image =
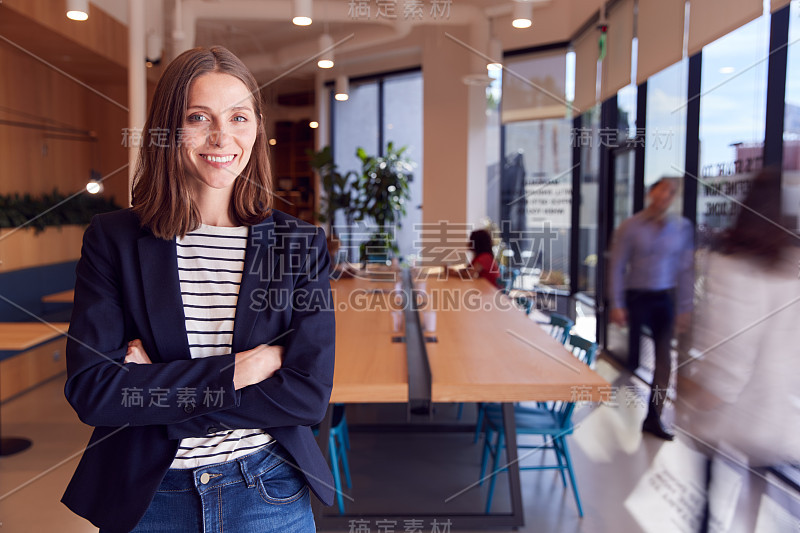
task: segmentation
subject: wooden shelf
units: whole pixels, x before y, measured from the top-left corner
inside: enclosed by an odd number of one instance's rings
[[[314,214],[316,206],[316,180],[310,164],[310,157],[306,151],[314,149],[314,143],[313,132],[306,121],[293,122],[289,121],[278,121],[276,125],[275,136],[277,143],[272,149],[274,160],[274,186],[276,197],[275,207],[280,210],[311,223],[315,222]]]

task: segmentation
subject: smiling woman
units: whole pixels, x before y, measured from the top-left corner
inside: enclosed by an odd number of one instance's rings
[[[133,207],[94,217],[84,236],[66,352],[68,375],[64,393],[82,421],[96,428],[62,501],[105,533],[165,531],[206,531],[315,532],[309,497],[309,487],[325,504],[333,501],[333,479],[309,428],[321,420],[328,406],[333,379],[335,326],[329,279],[330,262],[323,231],[271,208],[271,174],[257,82],[239,59],[222,47],[189,49],[166,68],[157,86],[145,128],[133,188]],[[284,307],[255,307],[254,294],[274,303],[276,295],[289,295]]]
[[[186,116],[183,125],[183,140],[181,151],[186,171],[190,178],[189,185],[195,201],[201,198],[209,198],[209,205],[220,205],[227,207],[226,203],[220,203],[216,199],[230,194],[236,179],[243,171],[250,159],[253,145],[257,136],[258,124],[251,102],[252,98],[246,86],[237,78],[228,74],[214,72],[205,74],[194,80],[190,87]],[[208,220],[204,222],[219,226],[233,226],[232,220],[227,212],[216,213],[217,220]]]

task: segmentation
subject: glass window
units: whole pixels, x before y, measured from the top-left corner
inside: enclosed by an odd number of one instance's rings
[[[592,298],[596,298],[596,268],[598,260],[598,196],[599,174],[600,126],[600,105],[582,115],[581,137],[585,137],[580,144],[580,199],[579,262],[579,277],[577,285],[578,290],[585,293]]]
[[[700,183],[698,187],[697,209],[698,241],[701,245],[709,242],[735,220],[737,205],[734,200],[741,200],[747,192],[750,181],[762,166],[766,105],[767,69],[770,18],[767,14],[741,27],[703,48],[701,82],[700,119]]]
[[[634,173],[635,151],[632,149],[618,151],[614,156],[614,223],[613,228],[616,229],[620,223],[633,214],[633,189]]]
[[[626,138],[633,140],[636,136],[637,102],[638,87],[632,84],[621,89],[617,94],[618,122],[617,128],[618,132],[619,145],[623,145]]]
[[[794,44],[800,40],[800,3],[792,2],[790,9],[789,33],[787,55],[787,76],[785,98],[785,110],[783,139],[784,143],[783,150],[782,203],[784,214],[790,217],[794,229],[800,229],[800,46]]]
[[[647,130],[645,140],[645,160],[644,179],[645,197],[648,187],[663,177],[670,176],[683,177],[685,173],[685,156],[687,107],[681,104],[686,102],[688,91],[688,59],[674,64],[649,78],[647,84],[647,95],[646,110]],[[679,191],[671,209],[675,213],[682,213],[683,195]]]
[[[523,275],[520,285],[530,288],[537,284],[562,289],[569,288],[569,268],[572,180],[572,120],[567,118],[566,82],[567,76],[567,49],[559,49],[512,57],[505,61],[507,70],[502,77],[502,91],[501,120],[503,124],[503,161],[500,182],[499,222],[504,240],[511,246],[507,252],[509,263],[520,268]],[[489,192],[493,191],[489,174]],[[492,116],[489,112],[490,127]]]
[[[486,151],[487,173],[486,210],[488,218],[493,221],[500,220],[500,208],[501,204],[500,195],[501,150],[500,145],[501,136],[500,105],[502,90],[502,70],[488,70],[487,74],[493,79],[486,91]]]
[[[406,204],[406,213],[399,226],[393,228],[395,240],[402,258],[415,252],[413,245],[418,240],[414,232],[415,226],[421,222],[423,153],[422,132],[422,72],[415,72],[391,76],[359,84],[351,84],[348,101],[333,103],[333,143],[334,159],[340,172],[344,174],[349,171],[361,172],[362,164],[355,151],[361,146],[369,155],[381,155],[390,141],[395,148],[406,147],[404,154],[415,164],[410,188],[411,197]],[[351,260],[356,260],[360,243],[366,240],[374,229],[372,221],[363,221],[366,227],[355,229],[342,237],[349,251]],[[337,225],[343,228],[347,224],[341,211],[337,216]],[[379,146],[381,123],[382,127],[383,146]],[[382,86],[383,102],[379,102]]]
[[[363,84],[355,85],[351,84],[349,90],[349,99],[343,102],[337,101],[333,103],[333,137],[334,159],[340,172],[352,171],[360,171],[361,163],[356,154],[356,148],[363,147],[369,155],[377,154],[379,149],[378,122],[377,118],[379,110],[378,96],[379,92],[377,81]]]
[[[567,119],[549,119],[511,123],[505,126],[505,142],[506,170],[504,180],[508,186],[502,207],[506,212],[502,220],[507,221],[515,261],[539,277],[538,282],[565,290],[569,285],[569,243],[571,220],[572,171],[570,137],[572,121]]]
[[[384,146],[392,141],[395,147],[406,147],[405,153],[415,164],[411,185],[411,199],[406,206],[406,214],[400,227],[396,229],[397,242],[401,255],[405,256],[419,251],[414,249],[414,242],[418,240],[414,233],[413,229],[422,222],[422,211],[420,207],[422,197],[423,169],[422,96],[423,92],[421,71],[385,79],[383,87],[383,108],[384,112],[383,129]]]

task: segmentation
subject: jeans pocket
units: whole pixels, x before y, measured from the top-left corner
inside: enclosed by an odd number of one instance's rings
[[[305,479],[301,472],[296,468],[285,462],[281,462],[279,465],[261,474],[257,479],[257,485],[261,498],[267,503],[275,505],[282,505],[291,503],[303,497],[308,491],[308,487]]]

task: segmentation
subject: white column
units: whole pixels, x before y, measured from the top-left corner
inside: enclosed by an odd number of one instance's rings
[[[140,130],[144,127],[146,116],[146,74],[145,57],[146,53],[145,46],[145,2],[139,1],[128,1],[128,24],[129,45],[128,66],[128,101],[129,113],[128,128]],[[139,146],[129,146],[129,173],[128,200],[130,204],[130,193]]]

